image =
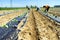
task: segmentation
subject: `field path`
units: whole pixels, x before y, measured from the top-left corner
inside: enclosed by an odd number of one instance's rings
[[[53,32],[53,25],[55,28],[55,25],[50,21],[48,20],[50,19],[48,19],[40,13],[35,11],[33,12],[35,19],[35,20],[37,27],[39,35],[39,39],[42,40],[58,40],[58,38],[55,32],[54,30]]]
[[[30,14],[28,18],[27,17],[27,21],[26,24],[22,27],[24,28],[19,29],[22,31],[20,32],[19,32],[18,36],[18,40],[37,40],[36,28],[34,27],[36,26],[34,20],[34,18],[31,11]],[[19,27],[24,23],[21,22],[20,26],[17,27]]]

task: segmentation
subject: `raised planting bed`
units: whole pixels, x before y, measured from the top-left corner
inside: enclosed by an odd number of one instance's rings
[[[15,13],[13,12],[5,12],[2,14],[0,14],[0,16],[4,16],[5,15]]]
[[[27,13],[24,13],[24,14],[17,17],[11,20],[11,21],[6,24],[7,25],[10,27],[17,27],[17,26],[24,17],[25,19],[25,17]]]
[[[5,40],[9,38],[13,37],[13,35],[17,35],[18,34],[13,34],[14,32],[18,33],[18,31],[14,28],[1,28],[0,31],[0,40]]]
[[[45,13],[40,11],[38,12],[42,12],[40,13],[46,16],[59,23],[60,23],[60,17],[49,13]]]
[[[4,28],[0,27],[0,40],[13,40],[17,39],[18,32],[17,27],[17,26],[20,22],[23,18],[24,19],[27,13],[26,13],[22,14],[22,15],[15,18],[10,21],[5,25],[2,27]],[[26,22],[26,21],[27,20],[23,21]]]

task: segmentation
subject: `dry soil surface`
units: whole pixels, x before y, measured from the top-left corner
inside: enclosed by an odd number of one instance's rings
[[[20,21],[22,22],[18,25],[18,29],[21,30],[18,35],[18,40],[60,40],[60,25],[54,23],[56,22],[52,20],[51,22],[51,19],[50,19],[47,17],[34,10],[35,11],[30,11],[30,14],[28,18],[27,17],[27,21],[25,25],[21,28],[20,28],[23,23],[23,21]]]
[[[27,11],[24,10],[20,10],[20,11],[9,14],[5,15],[0,17],[0,26],[3,26],[4,25],[14,18],[20,15],[25,12]]]

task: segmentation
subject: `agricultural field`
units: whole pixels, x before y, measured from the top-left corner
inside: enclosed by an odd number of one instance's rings
[[[19,23],[18,30],[20,27],[20,31],[18,35],[18,40],[60,40],[60,25],[55,22],[54,20],[50,19],[46,16],[42,15],[41,13],[34,10],[32,12],[31,10],[29,17],[28,17],[26,22],[24,26],[21,28],[22,23],[23,25],[23,20],[22,20],[20,25]],[[29,37],[29,38],[28,39],[28,37]]]
[[[28,10],[25,8],[0,8],[0,15],[9,13],[14,12],[21,10]]]
[[[60,0],[0,0],[0,40],[60,40]]]
[[[44,14],[54,20],[60,23],[60,9],[59,11],[60,8],[55,8],[57,7],[53,8],[55,7],[51,7],[48,12],[44,12],[45,8],[41,8],[40,11],[43,15]]]
[[[49,13],[54,14],[52,15],[60,16],[60,7],[56,7],[54,8],[50,8]]]
[[[60,16],[60,7],[51,7],[48,12],[48,13],[58,16]],[[41,6],[40,11],[44,12],[45,8],[42,8]]]
[[[54,19],[52,18],[54,17],[49,14],[47,17],[46,13],[42,12],[44,11],[41,10],[44,10],[43,8],[41,8],[43,9],[38,11],[35,10],[37,9],[32,9],[28,11],[27,9],[23,9],[11,10],[5,10],[3,11],[2,9],[0,12],[3,12],[1,13],[5,15],[0,16],[0,31],[1,29],[0,33],[1,35],[0,36],[0,40],[60,40],[60,23],[59,23]],[[54,9],[50,9],[49,11],[53,10]],[[6,13],[8,14],[4,14],[5,11]],[[9,13],[6,12],[11,12]],[[56,15],[56,14],[55,13],[55,15]],[[50,18],[50,16],[51,16],[51,17]],[[59,22],[60,22],[60,21],[59,20]],[[3,32],[2,33],[2,31],[3,31]],[[8,37],[8,35],[9,35],[9,36]],[[29,37],[29,38],[28,39],[28,37]]]
[[[13,40],[17,38],[18,31],[14,28],[12,27],[17,27],[17,26],[27,13],[29,11],[26,9],[18,9],[14,10],[0,10],[0,11],[2,14],[0,17],[0,32],[1,36],[0,34],[0,40],[10,40],[8,39]],[[8,14],[4,14],[4,12],[6,13]],[[12,39],[10,38],[13,37]],[[9,36],[8,37],[8,35],[9,35]],[[14,39],[14,37],[15,37],[15,38]]]
[[[20,10],[16,12],[14,11],[13,13],[5,15],[0,17],[0,24],[1,26],[7,23],[14,18],[20,15],[25,12],[27,11],[24,10]]]

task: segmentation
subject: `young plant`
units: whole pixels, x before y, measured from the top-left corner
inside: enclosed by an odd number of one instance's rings
[[[4,24],[6,25],[4,25],[1,27],[8,28],[8,25]]]

